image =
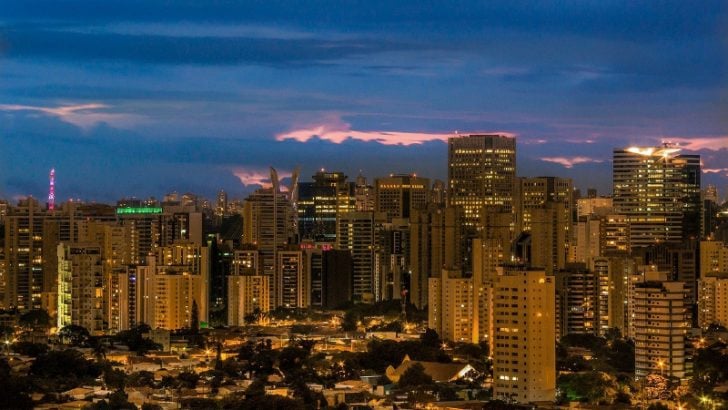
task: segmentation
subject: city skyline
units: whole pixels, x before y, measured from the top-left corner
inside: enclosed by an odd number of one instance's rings
[[[72,198],[107,203],[126,196],[159,197],[170,191],[193,192],[211,199],[223,188],[235,199],[250,194],[273,165],[284,175],[300,164],[302,181],[321,168],[345,172],[352,181],[360,171],[371,180],[392,173],[414,173],[430,179],[447,179],[446,138],[456,132],[504,132],[517,135],[518,175],[572,177],[576,187],[611,193],[611,150],[632,145],[653,146],[665,140],[680,143],[686,153],[702,155],[704,186],[715,184],[723,197],[728,185],[728,124],[726,118],[726,7],[724,2],[641,4],[583,2],[558,6],[519,3],[479,5],[438,2],[392,5],[386,2],[333,7],[325,2],[291,8],[286,2],[230,4],[208,9],[181,1],[170,11],[162,2],[94,4],[78,0],[59,6],[51,2],[6,3],[0,25],[0,79],[0,135],[0,197],[13,201],[28,193],[41,200],[48,195],[48,171],[57,169],[56,203]]]

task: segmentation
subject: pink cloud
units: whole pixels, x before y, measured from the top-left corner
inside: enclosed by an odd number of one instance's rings
[[[728,174],[728,168],[703,168],[702,171],[704,173],[720,173],[727,172]]]
[[[232,174],[239,179],[244,186],[260,186],[264,188],[268,188],[272,186],[270,175],[270,170],[267,168],[256,168],[239,167],[232,169]],[[279,178],[283,179],[291,176],[291,171],[283,171],[279,170],[278,172]],[[281,186],[281,190],[285,190],[288,188],[282,185]]]
[[[14,104],[0,104],[0,111],[29,111],[57,117],[61,120],[75,125],[83,129],[87,129],[99,123],[103,122],[119,126],[140,122],[142,117],[137,115],[105,112],[110,106],[105,104],[97,103],[66,105],[55,107],[34,106]]]
[[[352,130],[350,124],[343,121],[339,118],[333,118],[326,121],[322,124],[301,128],[278,134],[275,136],[277,141],[293,140],[300,142],[306,142],[315,137],[338,144],[350,139],[368,142],[375,142],[385,145],[401,145],[406,146],[420,144],[431,141],[441,141],[446,142],[449,137],[455,135],[455,133],[425,133],[390,131],[362,131]],[[488,132],[490,133],[513,136],[514,134],[502,132]]]
[[[605,161],[593,158],[579,156],[574,157],[547,157],[539,158],[543,161],[559,164],[567,168],[571,168],[576,165],[580,164],[589,163],[601,163]]]
[[[728,136],[711,136],[709,137],[673,137],[663,138],[663,142],[669,142],[678,144],[682,148],[690,151],[709,150],[715,151],[723,149],[728,149]]]

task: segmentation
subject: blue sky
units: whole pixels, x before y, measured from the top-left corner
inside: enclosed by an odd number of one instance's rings
[[[110,202],[124,196],[160,196],[169,191],[194,192],[210,197],[221,187],[237,198],[256,188],[271,165],[284,172],[300,165],[304,179],[321,167],[374,177],[396,172],[412,172],[443,180],[446,175],[446,136],[458,131],[502,131],[518,135],[518,174],[572,176],[579,187],[610,191],[611,148],[633,144],[654,144],[667,139],[703,156],[705,183],[715,183],[725,195],[728,180],[728,1],[564,1],[560,2],[386,1],[142,1],[0,1],[0,197],[15,199],[23,195],[46,196],[48,169],[57,168],[57,197]]]

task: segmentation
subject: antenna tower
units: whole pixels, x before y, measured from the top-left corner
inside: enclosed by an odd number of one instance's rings
[[[55,170],[53,167],[50,171],[49,178],[49,186],[48,205],[48,209],[50,210],[54,210],[55,206]]]

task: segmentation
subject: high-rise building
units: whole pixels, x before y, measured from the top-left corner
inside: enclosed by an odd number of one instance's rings
[[[568,334],[599,334],[600,286],[607,286],[600,283],[600,277],[588,269],[585,264],[573,263],[556,272],[557,322],[557,334],[562,337]]]
[[[462,226],[462,209],[454,207],[441,208],[433,206],[425,210],[415,210],[410,217],[409,254],[410,285],[409,290],[410,302],[419,308],[423,308],[428,302],[428,278],[433,277],[439,277],[443,269],[453,270],[460,269],[464,245]]]
[[[700,328],[705,329],[711,325],[716,324],[723,326],[728,326],[728,271],[721,273],[711,273],[701,278],[698,282],[698,324]]]
[[[353,297],[363,300],[374,301],[374,264],[375,228],[375,212],[351,212],[340,215],[337,219],[336,249],[349,251],[352,256],[353,272],[352,283]]]
[[[355,184],[347,181],[347,176],[341,172],[326,172],[322,170],[313,175],[314,182],[304,182],[298,184],[298,195],[297,208],[299,237],[304,240],[313,240],[319,242],[327,242],[334,243],[336,239],[336,219],[337,215],[355,210],[356,203],[355,192]]]
[[[430,200],[430,181],[426,178],[418,177],[414,174],[410,175],[402,174],[404,175],[391,175],[387,177],[375,179],[375,211],[386,215],[386,221],[391,223],[393,219],[409,219],[414,209],[424,209]]]
[[[448,197],[449,205],[462,207],[464,212],[464,220],[466,226],[477,229],[480,220],[482,208],[487,205],[504,205],[510,210],[513,205],[516,168],[516,146],[514,138],[502,135],[469,134],[450,137],[448,141],[448,180],[449,186]]]
[[[135,279],[136,303],[136,323],[147,323],[153,328],[160,328],[173,330],[189,327],[191,323],[193,308],[196,304],[199,323],[208,322],[209,248],[190,243],[178,243],[176,244],[157,248],[154,255],[149,255],[146,265],[137,266]]]
[[[550,402],[555,399],[556,385],[555,330],[555,287],[554,278],[548,275],[542,270],[531,270],[518,267],[506,267],[502,274],[496,277],[493,292],[493,316],[494,338],[492,342],[493,348],[493,398],[515,401],[519,403]]]
[[[640,380],[650,374],[660,374],[666,377],[684,379],[688,374],[688,364],[686,360],[685,338],[690,328],[690,323],[685,302],[686,290],[683,282],[668,281],[665,273],[650,269],[645,269],[641,279],[635,283],[629,301],[631,306],[633,337],[635,344],[635,377]]]
[[[543,207],[531,209],[530,231],[526,234],[530,235],[531,247],[529,254],[530,258],[521,261],[532,267],[544,268],[548,275],[553,275],[556,271],[565,268],[569,253],[569,223],[564,203],[560,202],[547,202]]]
[[[275,287],[278,293],[275,299],[278,306],[289,308],[307,308],[310,304],[311,289],[310,278],[310,266],[307,262],[307,253],[294,244],[289,249],[278,251],[276,255],[276,273],[273,279],[278,283]]]
[[[312,279],[312,300],[316,301],[320,300],[320,306],[329,309],[338,308],[352,299],[353,286],[352,283],[354,272],[353,262],[351,254],[348,250],[339,250],[331,249],[323,252],[323,265],[321,271],[321,275],[320,284]]]
[[[679,242],[686,238],[699,238],[701,233],[700,168],[700,155],[679,155],[680,149],[670,143],[657,147],[632,147],[613,150],[613,204],[615,213],[625,215],[629,226],[629,245],[631,249],[646,246],[660,242]]]
[[[245,320],[246,316],[253,314],[256,312],[267,313],[270,305],[269,296],[269,277],[264,275],[241,274],[243,275],[231,275],[227,277],[227,324],[230,326],[243,326],[247,324]]]
[[[5,307],[10,308],[14,307],[21,310],[42,308],[42,294],[48,287],[43,284],[49,279],[43,273],[43,231],[45,212],[36,199],[28,198],[20,201],[17,207],[11,207],[6,218],[5,231],[5,267],[6,272]]]
[[[394,218],[391,223],[383,223],[377,224],[375,235],[376,235],[374,259],[375,299],[380,300],[400,299],[403,287],[409,284],[408,269],[410,256],[409,251],[410,234],[409,219]]]
[[[59,329],[69,325],[75,325],[84,327],[92,334],[100,334],[104,331],[103,294],[104,285],[103,276],[103,264],[101,248],[93,244],[74,244],[60,243],[58,247],[58,295],[57,324]]]
[[[243,218],[244,226],[243,243],[255,246],[258,251],[261,274],[269,275],[271,310],[280,304],[277,299],[278,293],[277,283],[274,277],[276,270],[276,252],[285,249],[287,245],[295,242],[296,229],[295,218],[291,201],[286,193],[280,192],[277,187],[258,189],[246,199]]]
[[[355,210],[358,212],[365,212],[374,211],[374,187],[368,184],[366,177],[361,174],[359,174],[356,179],[355,188]]]
[[[217,195],[215,209],[215,217],[221,218],[228,214],[228,195],[224,190],[220,190]]]
[[[567,234],[573,221],[573,194],[574,188],[572,180],[568,178],[550,177],[533,177],[531,178],[519,178],[517,183],[518,191],[514,198],[516,221],[516,232],[531,230],[532,214],[534,210],[543,208],[549,202],[564,203],[564,221],[568,221],[567,230]]]
[[[700,259],[699,263],[700,269],[699,277],[703,278],[711,274],[718,274],[728,272],[728,244],[721,241],[709,240],[700,242]]]

